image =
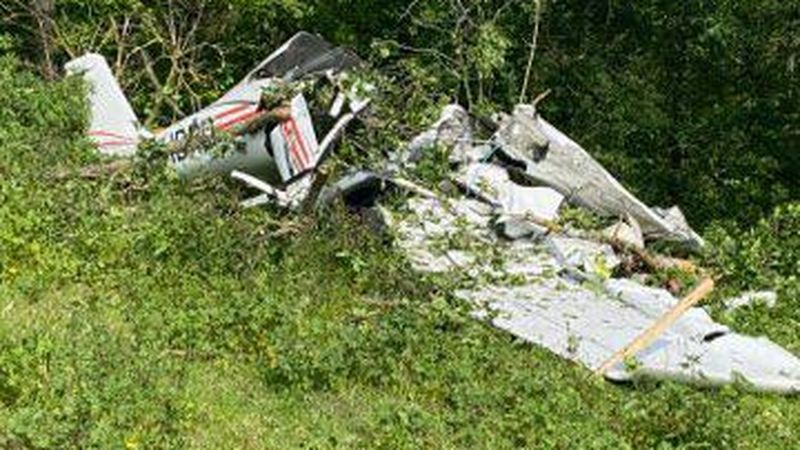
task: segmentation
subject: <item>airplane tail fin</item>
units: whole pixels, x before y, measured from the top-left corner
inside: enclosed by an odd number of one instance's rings
[[[112,156],[130,156],[136,152],[137,146],[143,135],[143,130],[135,114],[106,61],[100,54],[87,54],[66,64],[65,68],[68,74],[83,76],[90,88],[89,99],[91,110],[91,122],[89,135],[96,144],[101,153]]]

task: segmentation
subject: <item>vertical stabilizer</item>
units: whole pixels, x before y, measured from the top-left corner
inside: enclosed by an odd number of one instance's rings
[[[90,92],[88,97],[91,109],[91,122],[89,134],[103,154],[115,156],[129,156],[135,153],[141,137],[141,127],[135,114],[106,61],[100,54],[87,54],[66,64],[65,68],[68,74],[82,75],[89,85]]]

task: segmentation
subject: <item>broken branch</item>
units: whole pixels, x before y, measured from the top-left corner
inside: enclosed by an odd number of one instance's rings
[[[541,20],[542,0],[534,0],[535,8],[535,20],[532,41],[531,47],[523,84],[520,94],[520,98],[519,103],[524,103],[527,93],[531,78],[533,66],[536,54],[538,43],[539,32]]]
[[[602,376],[620,362],[635,355],[649,346],[671,326],[684,314],[707,296],[714,290],[715,284],[712,279],[708,278],[701,282],[695,290],[682,300],[673,308],[665,314],[655,323],[632,342],[617,352],[605,362],[595,371],[595,375]]]

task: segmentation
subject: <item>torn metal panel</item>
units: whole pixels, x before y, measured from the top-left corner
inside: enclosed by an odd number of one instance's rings
[[[450,161],[455,163],[476,161],[482,156],[473,145],[473,133],[469,114],[461,105],[451,104],[444,108],[439,118],[429,129],[413,139],[405,153],[401,158],[403,163],[416,163],[422,158],[427,150],[437,146],[447,148],[450,152]]]
[[[568,137],[539,116],[531,106],[519,105],[513,114],[504,118],[495,137],[496,142],[507,156],[525,165],[527,176],[556,189],[572,201],[601,213],[623,217],[629,214],[639,222],[645,235],[680,242],[690,246],[703,246],[703,240],[687,225],[664,217],[643,203],[628,191],[587,152]]]
[[[490,322],[496,327],[594,370],[647,329],[678,302],[667,290],[644,286],[632,280],[610,279],[602,283],[581,283],[563,273],[571,259],[550,254],[547,247],[524,241],[505,243],[496,239],[486,228],[497,208],[478,201],[462,199],[444,202],[428,199],[412,199],[409,203],[410,214],[396,223],[398,246],[404,250],[416,269],[426,272],[467,274],[472,280],[483,280],[480,284],[468,283],[454,295],[475,305],[475,315]],[[692,308],[652,344],[636,355],[634,365],[619,364],[606,374],[607,379],[622,381],[641,378],[676,380],[702,386],[747,382],[752,389],[780,393],[800,393],[800,359],[766,339],[747,337],[733,333],[725,326],[717,323],[701,308]],[[588,248],[597,248],[600,244],[576,238],[569,238]],[[585,258],[581,257],[572,262],[585,267]],[[549,240],[567,238],[550,236]]]
[[[637,289],[633,302],[556,279],[518,287],[490,287],[475,291],[460,291],[457,296],[486,307],[493,312],[491,321],[495,326],[538,345],[542,345],[560,356],[581,363],[594,370],[652,324],[672,302],[666,300],[670,294],[628,285],[627,289]],[[699,385],[720,385],[741,382],[748,383],[753,389],[781,393],[800,393],[800,359],[766,339],[749,337],[731,333],[723,326],[715,323],[699,308],[694,308],[645,350],[637,354],[633,367],[620,363],[607,373],[607,378],[622,382],[636,378],[669,379]]]
[[[564,196],[551,188],[541,187],[527,187],[518,185],[511,180],[506,169],[495,164],[475,163],[464,167],[456,177],[456,182],[469,192],[491,203],[500,207],[503,215],[517,217],[529,217],[542,221],[553,221],[557,219],[558,212],[564,201]]]

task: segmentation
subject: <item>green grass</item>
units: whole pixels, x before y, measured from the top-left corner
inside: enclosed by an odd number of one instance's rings
[[[99,180],[80,179],[78,169],[99,161],[82,137],[83,118],[80,86],[73,83],[44,84],[7,59],[0,59],[0,266],[0,448],[18,448],[712,448],[792,448],[800,444],[800,404],[796,399],[748,394],[733,388],[703,391],[668,383],[618,386],[591,379],[587,371],[471,319],[461,305],[449,296],[444,282],[414,274],[394,250],[354,218],[340,212],[306,221],[272,211],[240,211],[235,204],[241,193],[216,179],[182,185],[157,163],[140,162],[134,170]],[[785,305],[779,314],[763,310],[745,312],[783,343],[798,349],[798,314]],[[297,222],[288,235],[283,224],[289,220]]]

